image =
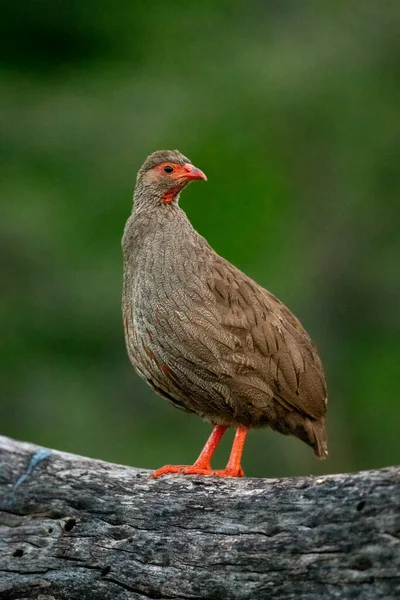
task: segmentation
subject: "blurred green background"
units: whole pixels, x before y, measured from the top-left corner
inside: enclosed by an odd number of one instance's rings
[[[321,464],[302,442],[264,429],[250,434],[242,463],[248,476],[276,476],[356,470],[400,463],[399,316],[399,62],[400,5],[399,1],[329,2],[268,1],[136,2],[42,0],[29,3],[3,3],[0,27],[1,247],[1,433],[41,445],[151,469],[166,463],[191,463],[197,456],[211,428],[198,418],[178,411],[153,393],[134,372],[126,355],[120,311],[121,277],[120,237],[129,212],[136,171],[150,152],[163,148],[178,148],[209,176],[208,184],[193,184],[180,201],[193,223],[216,250],[278,296],[298,315],[316,342],[326,367],[330,400],[328,423],[330,458]],[[223,467],[228,455],[232,432],[218,451],[214,466]]]

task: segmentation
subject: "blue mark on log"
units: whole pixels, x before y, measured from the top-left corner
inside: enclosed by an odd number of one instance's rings
[[[23,475],[20,476],[14,485],[13,489],[14,491],[30,476],[31,476],[34,470],[38,465],[41,462],[47,458],[51,455],[51,451],[45,448],[41,448],[36,451],[32,456],[26,471]]]

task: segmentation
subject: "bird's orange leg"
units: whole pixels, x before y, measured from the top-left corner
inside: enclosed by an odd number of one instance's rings
[[[213,455],[227,428],[226,426],[219,425],[214,427],[212,432],[198,458],[192,466],[178,465],[166,465],[158,469],[151,474],[154,479],[166,474],[178,473],[187,475],[190,474],[213,475],[210,462]]]
[[[244,427],[238,427],[235,436],[229,460],[225,469],[213,471],[212,473],[214,476],[229,477],[243,477],[244,473],[241,467],[241,458],[243,450],[246,437],[247,436],[248,428]]]

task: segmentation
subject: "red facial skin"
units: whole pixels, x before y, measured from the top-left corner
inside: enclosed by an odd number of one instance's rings
[[[154,169],[160,176],[169,178],[171,182],[171,187],[162,197],[163,204],[167,204],[173,201],[173,200],[182,188],[193,180],[207,180],[206,175],[199,169],[189,163],[182,165],[179,164],[166,162],[154,167]],[[174,170],[170,173],[166,172],[164,168],[171,168]]]

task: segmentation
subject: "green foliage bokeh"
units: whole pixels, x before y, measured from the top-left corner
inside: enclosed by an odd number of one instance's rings
[[[211,428],[199,419],[176,410],[156,395],[135,375],[126,356],[120,312],[121,274],[120,237],[130,210],[135,174],[147,154],[158,148],[178,148],[206,173],[210,181],[193,185],[182,196],[182,208],[215,249],[277,295],[298,315],[318,345],[326,368],[330,398],[328,423],[330,458],[320,464],[303,443],[266,430],[250,434],[242,463],[249,477],[356,470],[400,463],[399,342],[399,81],[398,77],[400,4],[395,2],[241,2],[113,2],[105,0],[64,3],[45,0],[25,5],[9,2],[3,9],[0,27],[1,279],[1,366],[0,413],[1,433],[46,446],[148,468],[168,463],[190,463],[195,459]],[[223,467],[231,439],[228,435],[216,457],[215,465]]]

